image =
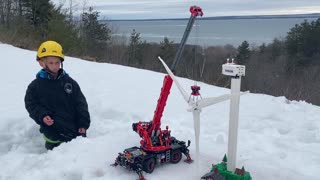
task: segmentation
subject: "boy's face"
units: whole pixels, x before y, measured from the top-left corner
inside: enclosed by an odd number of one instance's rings
[[[61,65],[61,61],[60,58],[51,56],[49,56],[44,58],[43,57],[43,62],[45,66],[49,69],[50,73],[53,73],[51,74],[55,75],[57,74],[59,70]]]

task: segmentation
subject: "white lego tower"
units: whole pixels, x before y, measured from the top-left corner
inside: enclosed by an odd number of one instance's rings
[[[230,63],[229,59],[228,59],[226,64],[222,64],[222,74],[224,75],[231,76],[231,88],[230,109],[229,129],[228,144],[228,151],[227,156],[228,160],[227,165],[227,170],[233,172],[234,172],[236,168],[237,148],[238,125],[239,115],[240,92],[241,80],[241,76],[245,76],[245,66],[235,64],[233,58]]]

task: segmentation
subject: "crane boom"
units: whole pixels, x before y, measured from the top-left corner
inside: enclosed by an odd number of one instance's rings
[[[142,148],[148,151],[156,151],[170,149],[170,145],[165,145],[160,137],[165,133],[170,135],[170,131],[168,131],[168,126],[166,130],[161,130],[161,120],[163,113],[173,82],[172,78],[168,74],[164,78],[163,85],[161,91],[154,114],[152,121],[148,123],[144,122],[133,123],[133,130],[137,132],[143,139],[140,143]],[[182,38],[177,52],[173,63],[170,69],[174,72],[176,66],[180,60],[183,51],[187,40],[197,16],[203,16],[202,8],[195,6],[191,6],[190,9],[191,15],[188,22],[186,29]],[[169,139],[166,144],[170,144],[170,139]]]
[[[176,53],[174,61],[170,69],[174,72],[175,68],[179,61],[180,61],[183,50],[184,50],[185,44],[188,38],[194,23],[197,16],[203,16],[203,13],[201,8],[196,6],[191,6],[190,9],[191,15],[188,22],[186,29],[180,43],[177,53]]]

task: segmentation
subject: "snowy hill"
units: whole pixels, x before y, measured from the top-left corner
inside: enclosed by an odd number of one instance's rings
[[[140,121],[148,121],[152,119],[163,80],[164,74],[116,65],[95,63],[67,57],[64,64],[65,69],[80,85],[88,101],[92,123],[88,133],[88,138],[78,138],[69,143],[63,144],[52,151],[47,152],[44,148],[44,141],[38,130],[38,126],[29,118],[24,106],[24,97],[27,86],[34,78],[40,68],[35,60],[36,52],[20,49],[4,44],[0,44],[1,61],[0,116],[0,180],[137,180],[137,175],[120,167],[111,167],[118,153],[129,147],[138,146],[140,138],[131,128],[132,123]],[[241,96],[237,167],[245,167],[255,180],[315,180],[319,178],[318,173],[320,166],[320,107],[303,102],[289,101],[282,97],[276,97],[260,94],[249,94]],[[189,164],[184,163],[160,165],[152,174],[144,174],[148,180],[173,179],[196,180],[209,171],[212,163],[219,163],[227,150],[227,143],[229,112],[229,102],[224,102],[204,109],[201,114],[200,155],[199,163],[200,169],[196,170],[197,163]],[[162,127],[169,125],[173,136],[184,141],[191,140],[191,157],[195,156],[194,136],[192,114],[186,111],[187,106],[183,100],[174,84],[162,120]],[[201,83],[197,84],[201,86],[202,97],[216,96],[229,93],[229,89],[221,88]],[[195,82],[179,77],[186,90]],[[154,59],[155,63],[161,63]]]

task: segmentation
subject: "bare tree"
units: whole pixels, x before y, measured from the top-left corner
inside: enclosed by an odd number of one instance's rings
[[[5,0],[0,0],[0,24],[3,25],[5,24]]]

